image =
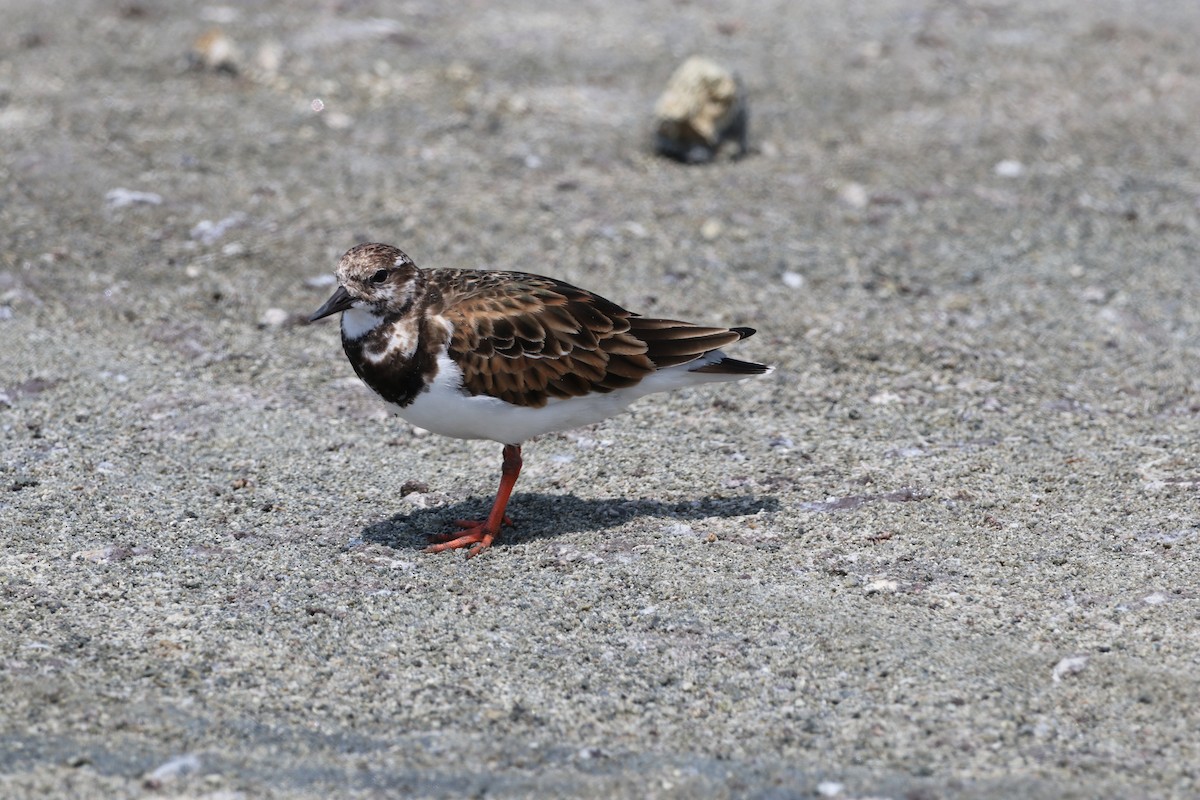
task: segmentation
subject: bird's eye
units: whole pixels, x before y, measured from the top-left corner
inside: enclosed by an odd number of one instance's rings
[[[385,282],[388,276],[388,270],[384,269],[378,269],[370,278],[371,282],[377,284],[381,284]]]

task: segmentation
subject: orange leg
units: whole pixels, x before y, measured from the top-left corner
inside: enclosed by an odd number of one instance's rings
[[[435,543],[426,548],[426,552],[440,552],[445,550],[471,547],[467,554],[469,559],[490,546],[498,535],[502,524],[512,524],[511,520],[504,512],[522,465],[520,445],[505,445],[503,450],[502,476],[494,504],[485,522],[458,520],[455,525],[467,529],[465,533],[436,534],[430,536],[430,540]]]

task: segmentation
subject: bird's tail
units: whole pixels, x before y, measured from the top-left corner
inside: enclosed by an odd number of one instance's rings
[[[714,350],[704,355],[699,366],[689,370],[689,372],[738,376],[746,376],[769,373],[774,368],[761,364],[727,357],[721,350]],[[729,329],[743,339],[750,337],[757,331],[751,327],[734,327]]]
[[[713,361],[706,361],[703,365],[688,371],[697,373],[722,374],[745,376],[769,373],[773,369],[766,365],[722,356],[719,351],[715,351],[712,355],[721,355],[720,359]]]

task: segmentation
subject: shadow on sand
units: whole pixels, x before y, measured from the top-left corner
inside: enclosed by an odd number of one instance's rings
[[[537,493],[523,493],[512,496],[508,509],[515,525],[504,529],[503,539],[510,541],[556,536],[567,533],[616,527],[638,517],[658,517],[682,521],[753,515],[761,511],[773,512],[780,508],[779,501],[773,496],[759,497],[705,498],[689,501],[665,502],[649,499],[614,498],[585,500],[573,495],[556,495]],[[448,506],[410,511],[364,526],[361,536],[363,540],[396,548],[422,549],[428,544],[427,535],[454,531],[453,521],[460,518],[483,519],[489,510],[491,499],[472,498]]]

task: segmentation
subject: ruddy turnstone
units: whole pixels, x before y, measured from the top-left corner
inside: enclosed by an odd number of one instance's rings
[[[344,350],[358,376],[412,424],[449,437],[493,440],[503,445],[502,475],[497,495],[486,521],[459,520],[460,532],[431,535],[430,552],[469,547],[468,558],[489,547],[509,520],[504,511],[522,465],[521,444],[535,435],[587,425],[615,415],[644,395],[712,382],[737,380],[771,371],[766,365],[729,358],[719,349],[754,334],[752,327],[727,328],[639,316],[600,296],[555,279],[519,272],[442,269],[422,270],[403,252],[389,244],[369,243],[350,248],[337,265],[338,289],[310,318],[312,322],[341,311],[341,337]]]

